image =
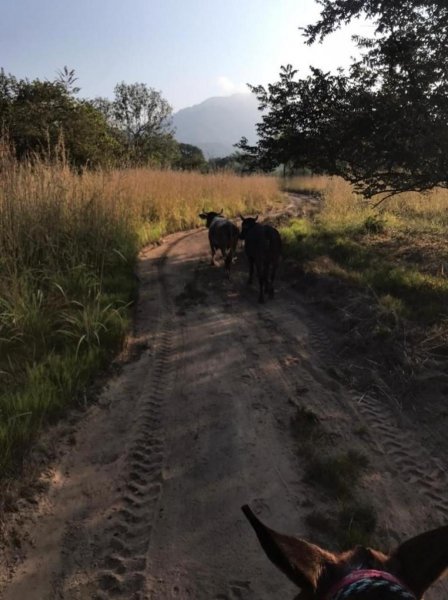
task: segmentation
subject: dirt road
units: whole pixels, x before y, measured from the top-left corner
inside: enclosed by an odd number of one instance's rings
[[[234,600],[292,598],[296,590],[267,562],[239,508],[249,502],[259,516],[278,529],[311,537],[305,518],[315,509],[337,510],[334,500],[303,481],[304,470],[291,427],[291,419],[300,404],[315,411],[340,448],[358,448],[369,455],[371,467],[365,486],[378,514],[378,528],[386,544],[395,545],[397,541],[448,520],[446,465],[433,457],[414,437],[403,417],[368,394],[358,396],[331,375],[336,362],[332,342],[321,321],[284,279],[278,282],[276,299],[259,307],[256,290],[246,287],[246,266],[242,255],[237,259],[231,282],[225,281],[222,268],[210,267],[205,229],[169,236],[160,247],[142,252],[139,268],[141,284],[132,348],[139,351],[104,388],[100,399],[78,423],[59,461],[51,468],[49,489],[36,508],[25,508],[20,534],[24,540],[15,562],[2,570],[4,600],[85,600],[93,598]],[[436,600],[446,596],[440,586],[427,597]]]

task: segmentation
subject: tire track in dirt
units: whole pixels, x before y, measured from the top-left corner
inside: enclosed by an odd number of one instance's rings
[[[441,461],[431,456],[428,452],[411,433],[401,428],[393,411],[379,399],[367,393],[361,395],[346,387],[344,391],[352,401],[350,411],[358,414],[360,422],[367,421],[378,435],[371,436],[371,441],[386,458],[394,463],[394,470],[405,484],[417,485],[420,494],[427,498],[436,510],[440,521],[448,520],[448,500],[446,496],[448,488],[448,476]],[[320,360],[320,377],[331,368],[337,369],[339,365],[334,356],[332,343],[324,329],[311,319],[307,319],[306,324],[310,334],[309,339]],[[264,306],[258,309],[263,316],[263,322],[267,329],[281,334],[284,339],[289,339],[295,342],[291,331],[282,327],[276,316],[268,307]],[[311,366],[308,371],[302,361],[302,368],[295,378],[309,384],[316,381],[316,367]],[[307,399],[307,403],[312,403],[312,399]],[[263,336],[258,336],[263,342]],[[339,382],[334,383],[339,388]]]
[[[138,426],[128,452],[127,480],[124,484],[120,501],[121,507],[113,518],[109,532],[109,549],[103,561],[103,568],[98,577],[99,590],[105,594],[98,597],[138,598],[145,584],[146,557],[149,544],[151,531],[162,489],[162,473],[164,458],[164,435],[161,429],[160,412],[166,394],[169,388],[170,367],[169,362],[172,350],[171,325],[165,323],[160,334],[155,362],[154,373],[150,385],[152,390],[142,402],[137,412]]]
[[[389,405],[391,394],[387,400],[378,398],[368,393],[361,394],[353,390],[348,390],[351,401],[350,409],[359,420],[368,424],[369,430],[368,440],[390,466],[394,474],[394,480],[399,482],[408,495],[408,500],[414,505],[425,507],[423,512],[426,517],[426,522],[421,522],[415,534],[425,528],[439,527],[448,521],[448,504],[447,500],[448,480],[446,470],[440,459],[433,457],[408,428],[405,415],[397,414],[398,408],[394,409]],[[335,358],[330,339],[321,325],[315,320],[310,320],[310,340],[315,350],[317,357],[323,364],[337,369],[339,365]],[[448,583],[442,579],[433,586],[425,595],[429,600],[441,600],[448,595]],[[407,513],[410,509],[410,504],[405,507]],[[387,389],[386,383],[382,381],[382,385]]]
[[[435,517],[435,522],[445,522],[448,518],[448,500],[446,495],[448,488],[448,479],[446,471],[441,461],[431,456],[429,452],[420,444],[419,440],[408,431],[404,431],[398,422],[396,415],[385,402],[368,393],[360,394],[351,390],[350,394],[353,401],[353,409],[363,417],[375,433],[371,438],[373,442],[381,453],[395,466],[394,471],[404,484],[411,486],[422,497],[422,501],[429,501],[437,513]],[[325,331],[316,322],[310,323],[311,341],[318,355],[326,366],[338,368],[338,364],[331,351],[331,343]],[[401,414],[402,419],[406,418]]]
[[[147,554],[151,538],[151,532],[162,492],[165,438],[161,420],[161,413],[164,403],[170,392],[173,373],[172,358],[174,350],[174,336],[175,324],[173,320],[172,300],[170,296],[164,270],[167,259],[174,246],[190,235],[189,233],[167,246],[156,264],[161,322],[158,330],[152,377],[145,386],[146,392],[142,396],[136,417],[137,426],[128,450],[127,478],[122,488],[117,504],[121,506],[114,516],[108,532],[109,536],[108,550],[102,564],[102,568],[98,574],[98,599],[115,598],[143,598],[146,581]]]
[[[254,332],[262,347],[267,348],[275,343],[275,355],[270,348],[268,354],[276,364],[275,370],[289,393],[289,398],[293,405],[297,405],[297,396],[306,395],[306,403],[322,409],[322,401],[316,402],[314,396],[308,394],[309,390],[318,385],[325,387],[320,373],[303,354],[307,344],[309,327],[309,323],[297,318],[292,319],[289,327],[281,324],[281,317],[267,305],[258,306],[257,315],[252,322]],[[297,335],[302,329],[302,337]]]
[[[448,479],[441,463],[430,455],[419,443],[412,434],[401,431],[396,424],[396,420],[392,412],[375,398],[368,394],[360,396],[354,396],[354,400],[357,404],[359,410],[376,432],[380,434],[381,440],[378,444],[382,452],[395,463],[398,476],[407,484],[414,486],[420,496],[429,500],[436,511],[441,522],[448,520],[448,502],[446,498],[448,487]]]
[[[432,457],[411,432],[401,428],[396,414],[383,401],[368,394],[360,394],[340,383],[329,373],[333,369],[337,375],[340,364],[335,356],[332,342],[324,329],[312,315],[308,316],[303,308],[292,308],[290,312],[303,322],[308,332],[308,342],[314,351],[309,360],[301,360],[300,345],[296,335],[297,329],[287,325],[292,316],[285,317],[286,311],[271,310],[269,305],[259,307],[258,314],[264,325],[264,330],[256,336],[265,345],[273,335],[279,336],[285,340],[283,348],[276,347],[277,369],[278,373],[289,386],[291,395],[304,384],[315,392],[322,385],[318,400],[312,393],[300,399],[300,403],[317,410],[318,414],[322,415],[323,411],[334,410],[334,405],[328,403],[337,398],[337,404],[344,413],[348,414],[352,423],[368,423],[370,434],[365,440],[379,452],[392,467],[393,472],[411,497],[418,495],[429,523],[421,522],[419,528],[440,526],[448,521],[448,504],[447,500],[448,478],[442,462]],[[446,597],[448,587],[445,581],[441,581],[427,594],[428,598],[438,599]],[[338,434],[337,425],[332,418],[331,423],[332,433]],[[330,392],[326,401],[324,392],[326,388]],[[295,344],[297,348],[296,352],[290,352]]]

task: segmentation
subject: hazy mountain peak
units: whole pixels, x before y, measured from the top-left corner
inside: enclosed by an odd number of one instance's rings
[[[206,157],[219,157],[228,155],[237,150],[232,146],[239,141],[243,136],[247,137],[250,143],[255,143],[257,136],[255,126],[260,120],[260,114],[258,110],[258,102],[253,94],[236,93],[229,96],[217,96],[209,98],[198,104],[180,110],[173,115],[173,124],[176,130],[175,137],[179,142],[192,144],[201,148]]]

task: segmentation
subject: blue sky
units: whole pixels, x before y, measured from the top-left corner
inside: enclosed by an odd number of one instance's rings
[[[305,73],[309,64],[329,69],[345,64],[354,51],[349,35],[355,31],[365,33],[359,26],[334,34],[324,45],[305,46],[298,28],[312,22],[319,13],[319,6],[311,0],[76,0],[0,0],[0,67],[19,77],[51,79],[65,65],[76,70],[82,97],[112,96],[114,85],[123,80],[129,83],[138,81],[160,90],[176,110],[200,102],[208,97],[242,91],[245,83],[265,84],[276,80],[281,65],[289,62]]]

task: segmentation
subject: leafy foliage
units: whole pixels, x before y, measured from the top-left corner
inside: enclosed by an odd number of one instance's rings
[[[81,166],[88,165],[95,166],[111,162],[116,156],[119,150],[119,146],[102,114],[87,101],[75,98],[78,88],[74,87],[74,73],[66,69],[56,81],[19,80],[0,69],[0,121],[2,130],[7,133],[19,159],[32,155],[44,156],[50,158],[60,151],[66,152],[73,164]]]
[[[239,152],[235,152],[225,157],[210,158],[208,161],[208,166],[211,171],[217,171],[221,170],[230,171],[241,173],[245,171],[251,170],[249,165],[250,161],[250,157],[246,154]]]
[[[179,147],[170,128],[171,107],[158,91],[139,83],[131,84],[121,83],[116,86],[114,100],[99,98],[92,101],[76,97],[81,88],[76,86],[77,79],[74,71],[64,67],[54,81],[18,79],[0,69],[0,133],[7,137],[15,150],[17,158],[22,160],[33,156],[48,159],[62,156],[78,167],[96,167],[101,166],[154,164],[160,166],[170,166],[179,158]]]
[[[392,0],[386,3],[379,0],[319,0],[322,7],[320,20],[303,31],[309,44],[323,39],[342,25],[362,16],[373,20],[375,28],[374,38],[354,37],[361,52],[361,58],[352,62],[348,70],[331,74],[313,68],[310,76],[300,79],[291,64],[281,69],[279,82],[266,86],[253,86],[252,91],[257,95],[261,109],[269,109],[258,126],[260,141],[256,147],[250,147],[244,139],[238,146],[246,152],[253,166],[268,170],[282,163],[310,167],[316,171],[340,175],[350,182],[368,198],[380,193],[387,195],[410,190],[422,191],[437,186],[448,187],[448,6],[443,0]]]
[[[110,101],[104,98],[97,98],[94,102],[95,106],[101,111],[110,125],[122,139],[128,161],[134,164],[143,164],[151,162],[164,166],[176,160],[178,153],[178,146],[174,139],[170,124],[172,109],[168,102],[162,97],[161,93],[143,83],[128,84],[121,82],[114,88],[114,99]]]
[[[203,154],[202,150],[200,148],[190,144],[179,143],[179,157],[174,164],[174,166],[183,170],[200,170],[206,168],[206,161]]]

